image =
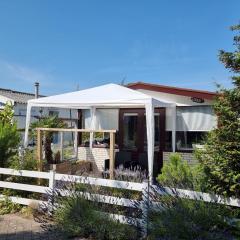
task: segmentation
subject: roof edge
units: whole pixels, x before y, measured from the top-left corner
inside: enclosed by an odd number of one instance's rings
[[[0,91],[5,91],[13,93],[21,94],[35,96],[35,94],[33,93],[19,91],[10,89],[2,88],[0,88]],[[45,95],[44,95],[40,95],[38,96],[45,97]]]
[[[211,100],[212,100],[219,95],[218,93],[209,91],[199,90],[198,90],[187,88],[174,87],[170,86],[155,84],[147,83],[139,81],[140,82],[135,82],[127,84],[126,87],[137,90],[138,89],[142,89],[152,91],[162,92],[172,94],[184,96],[195,97]]]

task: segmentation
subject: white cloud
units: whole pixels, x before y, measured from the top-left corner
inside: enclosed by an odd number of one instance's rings
[[[46,73],[38,70],[36,69],[21,65],[22,64],[11,63],[4,60],[0,60],[0,73],[2,77],[0,78],[3,78],[8,81],[14,83],[12,82],[20,81],[24,83],[33,83],[37,81],[41,83],[41,85],[46,86],[47,86],[51,85],[51,81],[53,77],[50,73]]]

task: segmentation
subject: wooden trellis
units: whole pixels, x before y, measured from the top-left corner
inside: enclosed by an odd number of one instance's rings
[[[63,132],[74,132],[75,134],[74,143],[75,151],[76,155],[78,151],[78,134],[79,132],[90,133],[94,133],[98,132],[105,133],[109,133],[110,135],[109,157],[110,161],[110,167],[109,165],[110,171],[110,179],[114,179],[115,156],[115,138],[116,130],[100,130],[80,129],[74,129],[54,128],[36,128],[37,134],[37,153],[38,167],[39,171],[42,171],[43,154],[41,153],[43,152],[42,141],[43,133],[47,131],[52,132],[60,132],[61,136],[61,148],[62,148],[63,138]],[[62,153],[62,149],[61,150]]]

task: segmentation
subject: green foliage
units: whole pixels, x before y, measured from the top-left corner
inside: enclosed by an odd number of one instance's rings
[[[104,239],[113,240],[136,239],[136,233],[131,226],[121,224],[111,219],[105,214],[101,213],[95,204],[86,200],[79,196],[72,196],[67,198],[63,198],[58,201],[59,206],[54,213],[53,219],[58,230],[59,230],[68,237],[89,237],[98,240],[106,240]]]
[[[6,199],[0,200],[0,215],[8,214],[13,213],[19,212],[21,209],[22,208],[21,205],[14,203],[10,200],[8,198],[4,198]]]
[[[240,23],[239,25],[233,26],[231,28],[232,31],[237,31],[238,33],[238,35],[234,36],[234,44],[236,48],[237,49],[233,52],[227,52],[223,50],[220,50],[219,56],[219,60],[224,64],[224,66],[232,72],[238,74],[240,73],[240,32]],[[240,85],[240,76],[235,76],[233,77],[232,78],[233,84],[237,86],[239,89]]]
[[[158,175],[157,179],[158,181],[161,185],[165,185],[171,187],[178,187],[193,188],[193,176],[191,167],[189,166],[187,162],[183,160],[179,154],[175,153],[171,154],[169,159],[169,163],[165,163],[162,169],[162,173]]]
[[[18,156],[14,156],[11,160],[10,164],[9,162],[9,167],[14,169],[21,170],[30,170],[34,171],[38,170],[37,166],[38,166],[36,155],[36,154],[35,150],[32,150],[26,149],[22,158],[22,159]]]
[[[20,142],[20,136],[18,131],[17,130],[17,125],[15,121],[13,119],[13,106],[9,104],[6,104],[4,108],[0,113],[0,167],[7,167],[8,165],[9,159],[15,155],[17,150],[17,148]]]
[[[8,102],[4,107],[4,109],[0,111],[0,121],[4,123],[4,124],[7,123],[11,124],[13,121],[14,112],[13,110],[13,106],[11,102]]]
[[[223,194],[230,197],[232,196],[240,198],[240,119],[240,46],[240,25],[238,25],[231,28],[237,31],[238,35],[234,37],[234,44],[237,49],[233,52],[226,52],[222,50],[220,52],[219,59],[225,66],[227,68],[236,75],[232,79],[235,88],[230,89],[225,89],[221,88],[219,91],[219,95],[216,100],[214,106],[215,115],[218,116],[218,128],[210,132],[206,142],[205,149],[198,154],[199,159],[207,176],[207,187],[215,192],[219,194]]]
[[[46,117],[42,118],[37,122],[32,123],[30,127],[31,131],[31,136],[34,138],[36,138],[36,131],[34,131],[34,129],[39,127],[46,128],[66,128],[67,126],[65,122],[61,119],[56,116],[49,116],[51,117]],[[51,144],[53,139],[53,133],[48,131],[45,133],[44,144],[44,148],[46,159],[49,164],[53,164],[54,162],[53,156],[53,152],[51,148]]]
[[[41,120],[32,123],[30,127],[31,131],[31,133],[32,137],[36,137],[36,131],[33,130],[36,128],[63,128],[67,127],[66,123],[61,119],[56,116],[47,116],[40,119]],[[48,132],[46,133],[52,136],[52,133],[50,132]]]
[[[37,161],[36,154],[34,150],[30,150],[26,149],[24,154],[22,158],[17,155],[14,156],[10,159],[8,168],[12,168],[18,170],[24,170],[37,171],[37,165],[38,167]],[[10,182],[20,183],[24,184],[28,184],[37,185],[38,181],[38,179],[36,178],[25,177],[19,176],[9,176],[6,180]],[[34,195],[36,196],[39,195],[40,197],[40,194],[24,191],[9,189],[4,189],[2,194],[9,196],[17,196],[30,198]],[[44,180],[42,180],[42,184],[46,184]]]
[[[240,236],[239,226],[230,224],[230,221],[226,220],[233,216],[232,211],[223,205],[217,205],[213,203],[207,203],[200,201],[195,201],[183,199],[176,197],[164,196],[166,197],[160,197],[159,201],[161,201],[161,206],[164,210],[156,211],[152,210],[149,216],[149,239],[169,239],[174,240],[183,239],[196,240],[194,239],[203,240],[205,239],[212,240],[237,239],[233,237]]]

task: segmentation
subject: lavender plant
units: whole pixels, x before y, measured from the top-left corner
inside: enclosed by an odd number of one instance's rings
[[[132,227],[121,223],[106,213],[106,207],[104,207],[96,193],[97,193],[96,188],[89,184],[87,178],[85,178],[84,184],[76,184],[71,181],[71,179],[67,179],[63,181],[58,181],[55,188],[47,194],[48,202],[42,205],[40,210],[42,214],[37,218],[42,224],[42,228],[46,231],[52,231],[62,237],[68,238],[69,237],[82,237],[94,239],[117,239],[137,239],[137,235],[136,230]]]
[[[141,203],[135,201],[135,206],[139,208],[145,205],[145,211],[142,215],[143,221],[143,226],[145,226],[146,233],[149,240],[154,239],[179,240],[177,239],[202,240],[206,239],[213,240],[236,239],[240,236],[240,229],[236,222],[229,220],[234,218],[235,216],[234,212],[232,208],[217,204],[214,200],[210,203],[199,200],[192,200],[180,197],[178,193],[175,189],[166,189],[159,185],[150,186],[146,194]]]

